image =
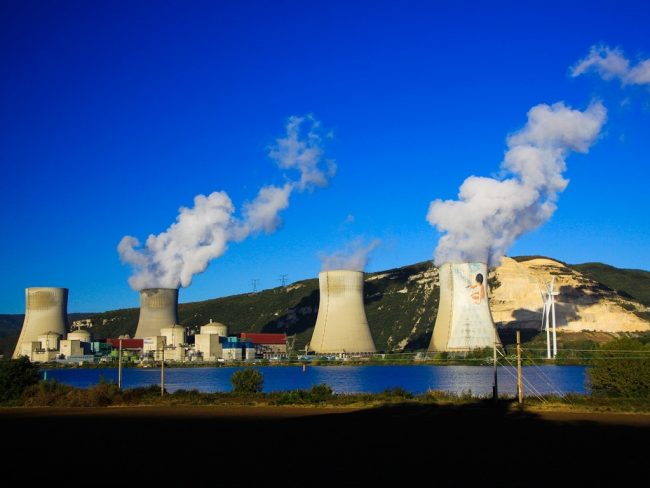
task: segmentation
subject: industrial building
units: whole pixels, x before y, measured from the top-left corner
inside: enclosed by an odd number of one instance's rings
[[[354,354],[376,353],[376,351],[365,312],[363,296],[364,282],[364,274],[360,271],[342,270],[323,271],[319,275],[320,303],[316,323],[309,346],[310,350],[316,353]]]
[[[439,269],[440,296],[437,316],[430,345],[428,351],[460,352],[489,347],[500,344],[495,325],[492,319],[488,301],[489,293],[487,280],[488,272],[486,263],[444,263]]]
[[[226,325],[217,322],[213,322],[210,318],[210,322],[200,328],[200,333],[194,336],[194,351],[201,356],[204,361],[215,361],[223,358],[223,349],[220,338],[228,336],[228,329]]]
[[[287,335],[283,333],[241,333],[240,337],[242,341],[251,341],[255,346],[258,356],[268,359],[275,358],[286,358],[288,353],[287,348]]]

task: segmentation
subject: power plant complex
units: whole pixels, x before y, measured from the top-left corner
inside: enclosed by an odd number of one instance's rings
[[[134,339],[127,336],[103,341],[92,341],[89,330],[75,330],[68,333],[67,314],[68,289],[63,288],[40,287],[26,289],[26,312],[23,326],[13,357],[26,356],[37,363],[58,360],[79,361],[92,361],[112,353],[112,349],[119,348],[134,352],[139,360],[200,361],[238,361],[266,357],[280,358],[287,357],[287,334],[244,333],[229,336],[227,325],[211,321],[195,330],[188,330],[179,323],[178,308],[179,290],[170,288],[148,288],[140,291],[140,312]],[[483,263],[446,263],[439,267],[440,300],[428,352],[462,352],[500,345],[488,303],[487,265]],[[365,312],[364,301],[364,272],[339,269],[319,272],[319,287],[320,303],[311,339],[306,349],[312,354],[346,356],[367,356],[377,352]]]
[[[26,311],[23,326],[12,358],[24,356],[35,362],[95,362],[113,358],[124,351],[126,357],[145,362],[153,360],[178,361],[238,361],[258,358],[287,357],[287,334],[271,333],[243,333],[229,336],[227,325],[211,321],[200,327],[199,333],[193,335],[193,343],[189,341],[185,327],[178,323],[178,289],[159,288],[142,290],[140,294],[140,312],[135,339],[127,336],[101,341],[93,341],[90,331],[80,327],[92,327],[92,320],[83,320],[76,324],[79,328],[68,333],[67,314],[68,290],[64,288],[42,287],[26,289]]]

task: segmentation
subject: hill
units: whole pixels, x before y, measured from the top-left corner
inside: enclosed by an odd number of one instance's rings
[[[609,331],[650,330],[648,307],[634,296],[643,296],[642,282],[634,277],[625,291],[614,289],[573,267],[541,256],[530,256],[504,260],[503,265],[490,271],[491,306],[494,318],[502,329],[526,327],[538,330],[541,307],[538,284],[554,275],[561,292],[558,301],[558,325],[560,331],[603,330]],[[412,351],[424,349],[428,346],[435,321],[439,297],[438,271],[429,260],[404,267],[366,274],[364,295],[367,316],[378,351]],[[318,279],[310,279],[256,293],[243,294],[197,302],[179,304],[179,320],[185,326],[195,331],[211,319],[227,324],[231,333],[248,332],[283,332],[296,337],[295,348],[303,349],[310,339],[316,319],[319,302]],[[75,314],[75,318],[94,317],[93,335],[97,338],[115,337],[121,334],[134,335],[140,310],[133,308],[94,314]],[[22,315],[0,315],[0,346],[5,353],[12,353],[23,319]],[[624,276],[630,271],[613,268]]]
[[[622,269],[601,263],[583,263],[585,264],[571,265],[572,268],[600,283],[649,307],[650,307],[650,272],[642,270],[630,269]]]

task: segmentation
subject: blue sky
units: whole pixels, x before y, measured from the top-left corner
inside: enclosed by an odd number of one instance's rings
[[[591,74],[572,78],[569,71],[598,42],[619,48],[633,61],[650,57],[648,2],[491,2],[261,2],[42,2],[4,1],[0,7],[0,145],[1,265],[0,313],[22,313],[25,286],[62,286],[70,288],[69,311],[94,311],[137,306],[139,296],[126,284],[131,270],[120,262],[115,246],[125,234],[141,238],[164,231],[197,194],[225,190],[238,208],[266,184],[282,185],[283,173],[267,156],[269,145],[283,135],[288,116],[312,113],[333,136],[326,144],[326,154],[337,161],[338,170],[328,187],[293,195],[279,230],[230,245],[228,251],[180,293],[182,303],[249,291],[254,277],[262,288],[277,286],[279,275],[287,273],[289,282],[317,276],[320,252],[334,252],[356,237],[383,241],[370,257],[369,272],[431,259],[440,234],[425,220],[429,203],[436,198],[453,199],[466,176],[495,176],[506,149],[506,137],[526,124],[526,114],[535,104],[561,102],[582,110],[596,98],[609,109],[602,135],[588,154],[571,154],[565,175],[570,181],[550,222],[518,240],[508,254],[544,254],[572,263],[599,261],[621,267],[649,269],[650,227],[647,184],[650,179],[650,91],[647,85],[626,85]]]

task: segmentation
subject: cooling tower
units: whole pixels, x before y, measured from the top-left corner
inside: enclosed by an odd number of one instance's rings
[[[495,340],[495,326],[492,319],[488,302],[487,267],[486,263],[445,263],[439,269],[440,297],[437,316],[429,351],[467,351],[478,348],[493,347]],[[500,339],[496,336],[497,344]]]
[[[15,358],[19,357],[22,344],[27,344],[38,341],[38,337],[51,332],[62,337],[66,334],[67,324],[67,309],[68,289],[64,288],[42,287],[33,287],[25,289],[26,305],[26,311],[23,326],[13,356]]]
[[[161,329],[173,326],[174,324],[178,324],[178,289],[158,288],[153,288],[149,289],[143,289],[140,293],[140,312],[138,324],[134,338],[142,339],[146,337],[153,337],[161,335]]]
[[[363,300],[364,276],[362,271],[334,270],[319,273],[320,303],[316,323],[309,348],[316,353],[370,353],[376,351],[366,317]]]

